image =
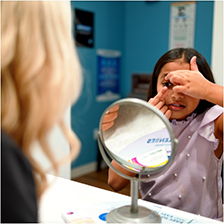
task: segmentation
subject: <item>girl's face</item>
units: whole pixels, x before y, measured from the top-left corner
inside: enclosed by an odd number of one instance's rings
[[[166,92],[162,97],[165,101],[165,103],[172,112],[171,118],[169,119],[183,120],[193,112],[197,107],[200,101],[201,100],[182,94],[184,93],[178,93],[173,91],[173,89],[174,85],[167,80],[165,80],[165,77],[169,72],[179,70],[190,70],[190,64],[186,62],[182,59],[178,59],[173,62],[169,62],[163,66],[158,77],[157,82],[157,92],[158,92],[165,86],[169,87],[168,88]]]

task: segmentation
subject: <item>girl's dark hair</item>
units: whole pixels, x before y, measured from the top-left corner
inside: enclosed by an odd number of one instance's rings
[[[182,59],[188,63],[190,63],[191,57],[195,56],[197,57],[196,62],[199,70],[205,78],[214,83],[215,83],[213,75],[209,65],[208,64],[205,58],[198,52],[194,49],[190,48],[174,48],[176,49],[172,49],[166,53],[162,56],[160,58],[157,62],[154,68],[150,82],[150,83],[147,96],[147,101],[151,98],[157,95],[157,80],[159,75],[162,68],[166,63],[175,61],[177,59],[184,58]],[[206,109],[211,107],[215,105],[205,100],[200,100],[200,102],[197,108],[196,109],[197,114],[203,113]]]

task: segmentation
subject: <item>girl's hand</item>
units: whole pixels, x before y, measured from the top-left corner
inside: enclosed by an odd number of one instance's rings
[[[154,98],[149,98],[151,99],[147,102],[150,104],[154,106],[162,112],[167,118],[167,119],[171,119],[170,118],[172,114],[171,110],[169,110],[167,106],[165,104],[165,99],[164,101],[163,97],[167,89],[166,85],[165,87],[162,88]]]
[[[104,117],[102,124],[102,131],[104,131],[108,129],[113,126],[115,118],[116,119],[118,115],[118,113],[119,105],[118,105],[114,107],[109,110]]]
[[[179,70],[170,72],[165,78],[165,79],[170,81],[171,83],[175,85],[173,88],[174,91],[179,92],[197,99],[205,99],[207,94],[208,89],[210,88],[211,82],[206,79],[199,71],[196,62],[196,56],[193,56],[190,62],[190,70]]]

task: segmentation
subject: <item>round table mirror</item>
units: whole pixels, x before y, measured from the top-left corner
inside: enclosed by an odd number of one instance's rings
[[[160,216],[155,212],[142,206],[138,206],[138,187],[139,181],[145,181],[159,176],[167,170],[173,161],[176,154],[177,141],[172,130],[170,123],[163,113],[143,100],[131,98],[119,100],[109,106],[102,114],[99,125],[98,142],[100,151],[104,160],[111,169],[122,177],[130,180],[131,186],[131,204],[117,208],[108,213],[105,220],[109,223],[157,223],[161,222]],[[131,177],[122,173],[111,164],[112,159],[122,167],[136,174],[136,177]]]

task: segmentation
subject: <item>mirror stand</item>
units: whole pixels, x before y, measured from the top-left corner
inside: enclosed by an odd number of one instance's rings
[[[117,208],[108,213],[107,218],[106,218],[108,223],[161,223],[161,218],[158,214],[151,210],[145,207],[139,206],[138,205],[138,181],[134,179],[132,179],[130,183],[131,183],[131,205],[128,205]]]
[[[126,179],[130,180],[131,188],[131,204],[117,208],[109,212],[106,217],[107,223],[159,223],[162,221],[160,216],[155,212],[143,206],[138,206],[139,186],[139,181],[147,181],[152,178],[156,178],[166,171],[172,163],[176,154],[176,149],[178,141],[175,137],[170,123],[163,113],[153,106],[143,100],[130,98],[128,99],[122,99],[115,102],[108,107],[101,116],[98,135],[98,141],[99,149],[104,160],[109,167],[117,174]],[[114,161],[123,168],[134,173],[134,177],[123,173],[112,164],[110,160]]]
[[[107,223],[161,223],[161,217],[155,212],[147,208],[142,206],[138,206],[139,184],[139,180],[135,177],[130,179],[131,195],[131,205],[126,205],[115,209],[111,211],[107,214],[106,219]],[[112,166],[106,154],[105,149],[103,146],[100,134],[98,134],[98,142],[100,151],[103,158],[107,165],[122,176],[124,177],[124,174],[121,173]]]

